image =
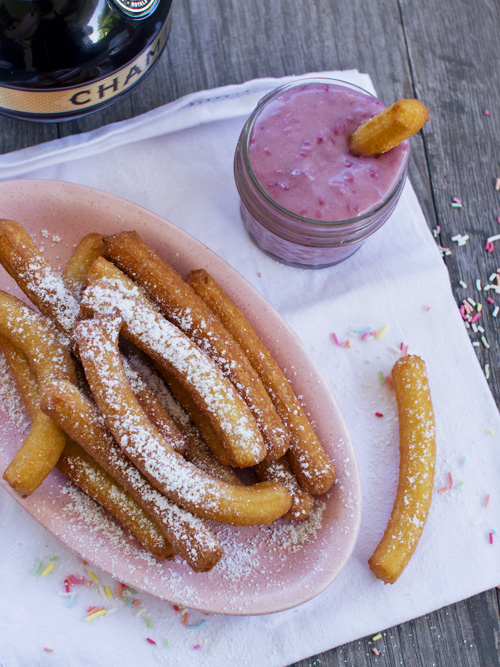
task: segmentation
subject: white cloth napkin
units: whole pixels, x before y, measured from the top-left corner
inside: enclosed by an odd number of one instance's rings
[[[355,552],[344,571],[325,591],[303,606],[268,616],[241,617],[190,615],[189,625],[208,620],[196,629],[183,626],[181,614],[165,603],[139,593],[136,608],[116,601],[117,613],[85,623],[86,607],[102,603],[96,587],[80,589],[72,607],[67,608],[68,598],[60,596],[64,576],[70,572],[87,574],[79,559],[37,524],[4,492],[0,492],[0,664],[4,667],[39,665],[229,665],[279,667],[395,625],[500,584],[499,534],[490,545],[490,533],[500,526],[500,497],[496,491],[500,470],[499,415],[453,298],[448,275],[410,184],[406,187],[394,216],[351,259],[335,267],[314,271],[287,267],[268,258],[251,243],[240,222],[238,197],[232,175],[233,152],[242,125],[260,97],[284,80],[266,79],[191,95],[137,118],[76,137],[69,137],[0,157],[0,179],[16,177],[58,179],[96,187],[132,200],[168,219],[209,246],[247,278],[289,322],[323,372],[340,405],[355,444],[363,487],[363,521]],[[379,371],[389,374],[401,342],[426,360],[437,420],[438,450],[435,493],[429,519],[413,559],[395,585],[385,585],[373,576],[366,563],[386,526],[395,493],[398,462],[397,427],[394,393],[379,381]],[[355,71],[322,73],[373,89],[369,77]],[[55,569],[44,577],[32,574],[39,559],[44,559],[43,570],[56,555]],[[388,325],[383,337],[362,339],[360,330],[381,330]],[[342,342],[349,337],[352,347],[336,346],[331,337],[333,331]],[[102,585],[116,586],[106,574],[96,571]],[[438,489],[449,485],[451,472],[454,488],[437,494]],[[383,652],[384,637],[376,646]]]

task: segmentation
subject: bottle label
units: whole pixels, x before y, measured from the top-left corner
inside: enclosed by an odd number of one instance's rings
[[[75,112],[85,113],[87,109],[97,106],[119,95],[136,84],[147,72],[159,57],[167,41],[171,21],[167,21],[151,45],[146,49],[133,61],[105,78],[92,81],[80,86],[63,88],[56,90],[24,90],[0,86],[0,107],[7,111],[18,112],[35,115],[41,120],[45,116]],[[69,71],[64,70],[65,75]]]

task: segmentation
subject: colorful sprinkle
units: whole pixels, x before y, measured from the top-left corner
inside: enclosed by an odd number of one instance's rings
[[[182,620],[183,625],[186,626],[188,625],[189,621],[189,614],[188,612],[184,612]]]
[[[484,369],[485,378],[488,380],[489,378],[490,380],[490,368],[489,364],[485,364]]]
[[[389,388],[390,390],[391,388],[392,391],[393,387],[392,379],[388,376],[385,377],[385,382]]]
[[[54,563],[50,563],[47,568],[42,572],[42,576],[44,577],[48,575],[52,570],[55,566]]]
[[[98,577],[92,572],[88,571],[90,572],[87,573],[90,579],[96,583],[100,582],[99,581]]]
[[[445,486],[447,487],[443,487],[438,490],[438,493],[442,493],[449,490],[449,486]]]
[[[489,504],[490,500],[490,494],[488,494],[485,499],[484,504],[484,508],[487,508]]]
[[[69,597],[66,607],[67,605],[67,608],[71,608],[73,605],[75,601],[76,597],[74,594]]]
[[[389,325],[386,325],[376,334],[376,338],[379,339],[383,336],[388,329],[389,327]]]
[[[149,638],[146,638],[146,641],[151,644],[156,645],[156,643],[153,639]]]
[[[465,289],[467,288],[467,284],[462,280],[460,280],[459,283],[460,286]]]
[[[40,559],[38,564],[34,572],[33,571],[33,576],[36,576],[42,567],[43,563],[43,561],[44,560]]]
[[[147,617],[145,620],[145,622],[148,628],[152,628],[153,626],[153,624],[150,617]]]
[[[490,349],[490,346],[486,339],[484,335],[482,336],[481,337],[481,341],[485,349]]]
[[[382,418],[384,416],[383,413],[379,412],[375,412],[375,416],[379,418]]]
[[[464,481],[460,481],[455,487],[455,489],[459,489],[463,488],[464,484]]]
[[[373,646],[372,651],[377,657],[378,655],[379,657],[380,653],[377,648],[374,647]]]
[[[93,621],[95,619],[106,614],[106,610],[101,608],[97,611],[88,615],[84,620],[87,622]]]
[[[376,634],[376,635],[372,637],[372,641],[377,641],[382,638],[382,634],[380,633]]]
[[[489,241],[486,241],[485,248],[488,253],[492,253],[494,249],[494,245],[493,242]]]
[[[489,116],[490,115],[490,111],[487,109],[486,108],[483,112],[483,113],[485,116]]]
[[[49,653],[54,651],[54,649],[46,647],[45,646],[43,650],[47,652],[49,652]]]
[[[383,371],[380,370],[378,375],[380,384],[383,385],[385,383],[385,379]]]
[[[500,240],[500,234],[496,234],[496,235],[491,236],[487,238],[487,242],[493,243],[494,242]]]
[[[500,191],[500,178],[497,178],[495,184],[495,190]]]
[[[105,588],[105,592],[107,597],[112,599],[113,597],[112,593],[109,587],[107,585]]]
[[[207,621],[208,620],[204,619],[197,624],[193,624],[187,625],[187,628],[190,629],[196,629],[204,626],[207,622]]]
[[[491,532],[489,534],[489,542],[491,546],[493,544],[493,540],[494,534],[495,533]]]
[[[201,645],[200,644],[196,644],[193,648],[194,650],[198,650],[201,649]]]

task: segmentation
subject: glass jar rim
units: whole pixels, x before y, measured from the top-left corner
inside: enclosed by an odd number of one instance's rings
[[[385,199],[374,207],[355,217],[335,221],[321,220],[305,217],[295,213],[277,203],[266,191],[262,186],[255,175],[248,152],[248,148],[251,132],[260,112],[268,102],[281,93],[291,89],[314,83],[336,85],[349,89],[359,91],[373,99],[379,101],[376,96],[360,86],[343,80],[324,77],[304,77],[281,85],[267,93],[260,99],[244,125],[239,140],[244,167],[251,182],[259,195],[263,198],[265,202],[279,214],[299,223],[320,229],[341,229],[355,224],[359,224],[375,215],[390,203],[394,197],[398,196],[401,184],[406,179],[409,154],[409,141],[404,142],[408,148],[404,165],[401,176]]]

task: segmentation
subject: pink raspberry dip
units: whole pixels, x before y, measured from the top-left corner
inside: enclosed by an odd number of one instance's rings
[[[304,218],[320,221],[343,221],[356,218],[381,205],[396,187],[406,168],[409,146],[407,141],[379,157],[354,157],[348,150],[348,139],[362,122],[381,112],[384,107],[381,102],[360,90],[323,82],[312,82],[284,90],[262,108],[253,125],[248,144],[248,156],[256,180],[273,201],[285,209]]]

